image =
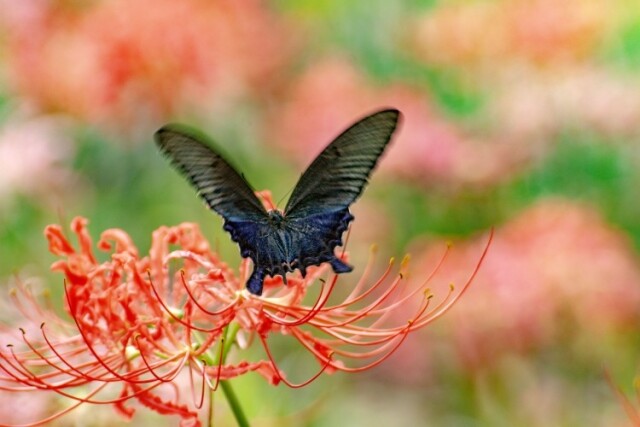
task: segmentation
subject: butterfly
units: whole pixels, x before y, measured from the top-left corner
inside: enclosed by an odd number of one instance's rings
[[[211,209],[224,218],[224,229],[239,246],[242,258],[251,258],[254,269],[246,284],[250,293],[261,296],[264,277],[280,275],[286,284],[286,273],[298,269],[305,278],[307,267],[328,262],[336,274],[350,272],[353,268],[334,255],[335,246],[342,246],[342,236],[353,219],[348,207],[361,195],[371,173],[392,137],[400,118],[399,110],[386,109],[362,118],[339,135],[320,153],[302,175],[293,190],[284,211],[265,209],[246,180],[207,142],[207,138],[181,125],[169,124],[155,132],[155,143],[170,162],[195,188]]]

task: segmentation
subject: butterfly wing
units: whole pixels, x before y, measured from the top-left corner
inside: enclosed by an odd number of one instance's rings
[[[341,134],[323,150],[302,175],[293,191],[285,209],[285,215],[289,218],[299,218],[324,212],[332,212],[347,208],[359,197],[368,181],[370,174],[391,138],[399,119],[399,110],[387,109],[370,115],[357,122]]]
[[[267,212],[246,181],[226,160],[206,143],[206,138],[192,130],[178,125],[166,125],[156,132],[155,141],[161,151],[198,192],[199,196],[205,200],[209,207],[224,218],[224,229],[230,233],[233,240],[239,244],[242,257],[250,257],[257,265],[257,255],[264,245],[263,236],[270,234],[270,225]],[[252,292],[257,293],[256,279],[254,281]],[[263,280],[260,280],[259,286],[261,290]]]
[[[285,217],[293,245],[289,252],[297,254],[297,260],[303,273],[306,266],[329,262],[337,273],[350,271],[351,267],[336,258],[333,252],[335,246],[342,244],[342,235],[353,218],[349,211],[349,206],[359,197],[368,181],[370,175],[390,140],[399,120],[400,114],[398,110],[388,109],[370,115],[357,122],[341,134],[325,148],[302,175],[293,191],[285,209]]]

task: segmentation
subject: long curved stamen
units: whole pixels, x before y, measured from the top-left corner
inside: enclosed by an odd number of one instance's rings
[[[149,274],[149,279],[150,287],[152,288],[158,302],[162,307],[167,314],[175,321],[179,323],[184,326],[197,331],[205,333],[210,333],[215,332],[220,330],[224,326],[214,326],[210,328],[202,328],[184,321],[179,317],[175,314],[173,310],[165,304],[163,300],[158,293],[151,279],[150,272]]]
[[[270,320],[279,325],[284,326],[297,326],[306,323],[318,313],[327,302],[338,279],[338,275],[334,275],[326,291],[324,282],[319,297],[314,305],[308,313],[297,320],[292,322],[288,322],[281,319],[266,311],[265,314]],[[264,306],[271,307],[279,307],[276,305],[272,305],[267,301]],[[285,309],[285,314],[291,315],[291,312]]]
[[[307,380],[301,383],[296,384],[290,382],[285,378],[279,374],[278,375],[280,380],[289,387],[294,389],[303,387],[309,384],[319,377],[330,366],[332,366],[330,357],[327,363],[314,375]],[[268,346],[264,337],[259,335],[261,341],[267,355],[274,368],[275,372],[279,373],[280,372]]]
[[[233,310],[234,306],[236,305],[240,298],[236,295],[233,299],[227,306],[219,311],[212,311],[208,310],[201,305],[196,297],[192,294],[190,289],[186,282],[184,270],[181,270],[180,274],[181,274],[182,283],[185,290],[191,299],[194,304],[204,313],[211,316],[219,316],[227,313]]]

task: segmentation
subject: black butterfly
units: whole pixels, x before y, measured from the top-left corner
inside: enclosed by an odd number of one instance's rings
[[[245,179],[223,158],[204,142],[205,138],[179,125],[166,125],[156,132],[155,140],[160,149],[177,169],[187,178],[210,207],[224,218],[224,228],[239,245],[242,257],[252,258],[254,269],[247,283],[248,291],[261,296],[264,277],[279,275],[286,281],[286,273],[299,269],[304,277],[307,267],[328,261],[335,273],[349,272],[353,268],[334,256],[334,248],[342,243],[342,235],[354,218],[348,208],[361,194],[370,174],[391,138],[401,114],[393,108],[367,116],[348,128],[326,147],[301,176],[290,197],[284,211],[274,210],[267,212]]]

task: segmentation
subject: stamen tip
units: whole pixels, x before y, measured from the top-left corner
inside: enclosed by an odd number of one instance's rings
[[[400,271],[400,277],[403,278],[406,274],[406,270],[408,270],[408,268],[410,261],[411,257],[410,254],[406,254],[403,258],[401,262]]]

